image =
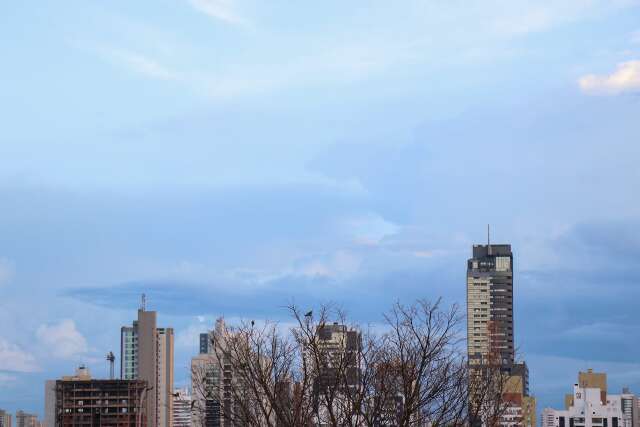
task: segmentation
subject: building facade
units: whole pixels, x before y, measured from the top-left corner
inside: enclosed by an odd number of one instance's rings
[[[550,408],[545,408],[542,415],[543,427],[640,427],[638,398],[627,389],[624,389],[622,394],[618,395],[609,394],[607,388],[607,378],[605,373],[597,373],[590,369],[586,372],[578,372],[578,382],[574,384],[572,393],[565,396],[565,408],[561,410]]]
[[[514,277],[513,253],[509,244],[490,244],[488,241],[486,245],[472,245],[472,256],[467,262],[466,288],[467,292],[467,345],[469,365],[481,370],[484,366],[498,368],[505,379],[503,394],[504,412],[500,417],[499,424],[504,427],[519,426],[536,426],[536,403],[535,398],[529,395],[529,372],[526,363],[515,361],[513,286]],[[474,426],[483,425],[481,420],[472,420],[471,424]]]
[[[501,364],[505,365],[514,364],[513,286],[513,256],[510,245],[494,245],[473,245],[473,257],[467,261],[467,341],[469,359],[471,363],[485,363],[489,358],[498,359]]]
[[[161,427],[170,427],[172,423],[173,389],[174,341],[173,328],[157,328],[157,313],[141,307],[138,311],[138,319],[129,326],[121,327],[121,378],[125,380],[144,380],[150,387],[149,395],[145,402],[150,425]]]
[[[56,415],[55,416],[56,396],[56,380],[45,380],[45,413],[44,424],[43,422],[44,427],[55,427]]]
[[[192,402],[191,395],[186,387],[185,389],[176,389],[173,394],[173,427],[191,427],[192,417],[191,418]]]
[[[345,325],[335,322],[331,324],[322,324],[318,326],[317,331],[318,343],[315,351],[319,353],[309,358],[309,360],[319,360],[322,365],[312,368],[312,372],[317,370],[317,376],[313,380],[315,423],[318,427],[331,425],[330,412],[340,417],[344,415],[343,411],[348,407],[346,396],[349,388],[358,387],[359,383],[360,367],[361,336],[359,332],[350,329]],[[336,398],[330,399],[324,398],[325,394],[332,395]],[[317,362],[309,361],[307,365],[312,366]],[[342,401],[344,396],[346,402]],[[335,407],[330,408],[329,404]]]
[[[78,427],[82,426],[93,427],[103,426],[120,427],[147,426],[147,418],[144,406],[149,387],[145,381],[135,380],[105,380],[93,379],[86,368],[82,367],[77,370],[76,375],[63,377],[55,382],[55,427]]]
[[[16,427],[41,427],[41,424],[38,420],[37,415],[27,413],[18,409],[15,416],[16,420]]]
[[[232,392],[230,388],[232,384],[233,374],[230,369],[225,370],[217,357],[215,345],[219,346],[218,350],[223,352],[224,339],[228,332],[223,318],[218,318],[213,330],[206,333],[200,334],[200,353],[192,358],[191,365],[192,397],[193,401],[192,422],[193,427],[222,427],[226,425],[223,415],[224,404],[228,411],[232,403]]]
[[[12,417],[10,413],[4,410],[0,409],[0,427],[12,427]]]

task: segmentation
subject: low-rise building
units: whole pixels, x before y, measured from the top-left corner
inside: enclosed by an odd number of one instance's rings
[[[579,373],[579,381],[573,387],[573,394],[565,396],[565,409],[561,410],[545,408],[542,415],[543,421],[543,427],[640,427],[638,423],[638,399],[626,389],[623,394],[618,395],[608,394],[606,387],[606,373],[595,373],[591,370]]]
[[[528,376],[521,375],[512,375],[507,378],[503,395],[503,400],[506,405],[504,412],[502,413],[498,422],[500,427],[536,427],[536,398],[528,395]]]
[[[37,415],[27,413],[19,409],[16,413],[16,427],[40,427],[41,425],[39,421]]]
[[[192,419],[191,415],[192,407],[192,399],[188,389],[175,389],[173,396],[173,420],[172,427],[191,427]]]

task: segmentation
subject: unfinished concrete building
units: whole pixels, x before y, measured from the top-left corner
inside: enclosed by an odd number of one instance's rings
[[[147,426],[147,419],[144,407],[148,390],[146,381],[138,380],[103,380],[93,379],[88,375],[78,375],[64,378],[55,382],[55,394],[56,398],[55,411],[55,427],[78,427],[82,426],[91,427],[136,427]]]

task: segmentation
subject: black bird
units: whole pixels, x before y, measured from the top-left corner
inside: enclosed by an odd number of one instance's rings
[[[310,311],[306,313],[305,316],[306,317],[311,317],[313,313],[314,312]]]
[[[251,326],[253,327],[255,324],[254,320],[251,321]]]

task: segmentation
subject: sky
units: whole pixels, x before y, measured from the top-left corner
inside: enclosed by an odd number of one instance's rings
[[[198,352],[198,334],[212,327],[215,318],[287,320],[285,304],[313,307],[330,302],[344,308],[353,321],[375,325],[394,302],[424,298],[464,306],[466,264],[473,244],[486,242],[486,224],[491,224],[491,242],[512,244],[515,262],[515,331],[519,357],[529,363],[532,389],[540,407],[560,407],[579,370],[590,368],[608,372],[610,393],[627,386],[640,394],[640,321],[636,310],[640,294],[640,1],[632,0],[443,0],[297,2],[276,0],[43,1],[6,3],[0,16],[0,271],[0,408],[44,413],[44,380],[70,374],[83,362],[97,378],[107,376],[106,354],[112,350],[119,360],[119,327],[133,322],[142,292],[147,295],[147,307],[158,311],[160,326],[175,328],[175,386],[189,385],[189,358]]]

